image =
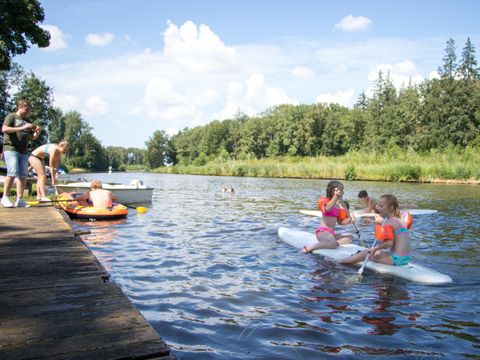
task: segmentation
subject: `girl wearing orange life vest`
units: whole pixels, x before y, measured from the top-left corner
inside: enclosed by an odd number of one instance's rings
[[[381,225],[375,223],[375,235],[379,245],[374,246],[369,250],[362,251],[339,262],[346,264],[356,263],[364,260],[369,251],[371,255],[370,259],[375,262],[396,266],[407,265],[410,259],[410,255],[411,249],[409,235],[409,229],[411,225],[411,216],[407,216],[405,222],[401,217],[398,201],[394,195],[384,195],[380,197],[375,209],[384,219]]]
[[[347,224],[351,222],[351,218],[348,214],[348,210],[344,207],[342,198],[344,193],[344,187],[342,183],[336,180],[333,180],[328,183],[326,190],[327,198],[319,197],[318,206],[322,213],[322,218],[320,226],[316,230],[316,238],[318,242],[312,246],[303,248],[303,253],[308,253],[320,248],[336,248],[340,244],[352,243],[353,235],[343,235],[335,234],[334,230],[337,223],[340,224]]]

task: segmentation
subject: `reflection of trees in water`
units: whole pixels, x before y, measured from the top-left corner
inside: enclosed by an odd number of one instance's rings
[[[399,329],[411,326],[402,324],[398,321],[399,315],[409,321],[415,321],[422,314],[401,312],[398,308],[410,306],[410,296],[403,282],[399,282],[392,278],[382,278],[379,283],[359,285],[364,287],[364,296],[352,299],[351,287],[345,287],[342,280],[345,275],[335,262],[319,262],[319,268],[311,273],[311,280],[318,283],[312,287],[312,292],[321,295],[302,297],[304,301],[311,303],[322,303],[324,311],[316,312],[316,317],[326,324],[343,324],[351,317],[352,313],[360,313],[361,319],[368,327],[366,333],[372,335],[394,335]],[[368,312],[361,311],[360,307],[364,302],[367,293],[371,293],[375,289],[376,297],[368,307],[372,310]],[[344,313],[348,318],[338,316]]]
[[[393,335],[399,329],[406,326],[400,325],[396,325],[395,322],[397,316],[390,311],[390,307],[406,306],[410,305],[409,301],[410,299],[409,295],[402,284],[396,285],[393,279],[388,279],[386,282],[380,285],[373,285],[379,297],[373,302],[373,308],[372,312],[362,317],[362,321],[374,327],[368,331],[368,334],[379,335]]]

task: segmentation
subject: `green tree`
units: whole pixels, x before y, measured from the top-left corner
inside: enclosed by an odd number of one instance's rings
[[[392,131],[397,133],[396,144],[402,148],[406,149],[410,148],[415,150],[419,149],[416,140],[416,131],[420,125],[418,122],[418,112],[420,105],[420,95],[417,87],[411,85],[406,88],[400,90],[398,97],[397,104],[395,108],[395,117],[397,121]]]
[[[44,21],[44,11],[38,0],[0,0],[0,70],[9,70],[11,66],[11,58],[16,55],[25,53],[29,47],[29,43],[38,45],[40,47],[45,47],[49,46],[50,35],[49,32],[41,28],[38,24]]]
[[[370,135],[364,138],[364,147],[371,148],[377,148],[386,146],[389,140],[393,136],[397,136],[393,130],[395,127],[398,120],[395,116],[395,109],[397,98],[397,91],[390,78],[388,71],[386,77],[381,70],[374,84],[374,92],[372,97],[368,101],[367,111],[369,112],[369,121],[366,125],[365,133]]]
[[[156,130],[150,138],[146,143],[147,150],[146,151],[146,162],[148,166],[152,169],[159,167],[165,166],[166,155],[168,148],[168,137],[164,131]]]
[[[477,61],[475,55],[475,49],[473,44],[471,43],[470,38],[468,38],[464,48],[462,54],[458,70],[462,77],[466,79],[477,80],[479,79],[479,70],[477,66]]]
[[[16,107],[13,101],[12,96],[12,92],[15,87],[20,87],[20,85],[23,81],[25,74],[23,69],[19,64],[13,63],[10,70],[0,71],[0,125],[2,124],[4,119],[8,113],[14,111]]]
[[[15,102],[19,99],[25,99],[32,105],[32,109],[29,118],[32,123],[41,127],[42,129],[39,138],[32,142],[32,148],[35,148],[47,142],[47,130],[49,126],[53,100],[52,90],[46,83],[46,82],[40,79],[33,73],[28,73],[24,79],[18,91],[14,96]]]
[[[58,108],[51,108],[49,115],[50,121],[48,125],[48,142],[53,143],[57,143],[65,139],[66,126],[63,112]]]
[[[65,129],[64,139],[69,142],[69,150],[66,156],[67,162],[70,166],[84,168],[90,170],[107,170],[108,162],[105,152],[100,143],[92,133],[92,128],[85,122],[77,111],[70,111],[64,115]]]
[[[453,79],[457,73],[458,68],[455,42],[451,37],[447,42],[445,50],[445,55],[443,59],[443,66],[438,68],[438,72],[441,78],[444,79],[446,78]]]

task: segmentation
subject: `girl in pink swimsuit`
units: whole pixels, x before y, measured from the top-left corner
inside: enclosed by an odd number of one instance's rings
[[[348,214],[348,210],[344,207],[342,198],[344,193],[344,187],[342,183],[336,180],[333,180],[328,183],[326,190],[327,198],[319,198],[319,207],[322,212],[322,220],[320,225],[316,230],[316,238],[318,242],[312,246],[303,248],[303,253],[308,253],[321,248],[335,248],[340,244],[352,243],[353,235],[345,235],[335,234],[334,230],[337,223],[340,224],[347,224],[351,222],[351,218]]]

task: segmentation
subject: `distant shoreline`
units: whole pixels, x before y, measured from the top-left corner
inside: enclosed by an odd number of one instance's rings
[[[239,160],[228,160],[216,159],[205,164],[197,165],[178,165],[156,168],[153,172],[176,174],[206,175],[252,177],[279,178],[318,179],[336,179],[358,181],[402,182],[442,184],[459,184],[480,185],[480,157],[476,151],[464,154],[450,153],[421,155],[413,153],[402,153],[390,155],[358,152],[351,153],[338,157],[286,157]]]

